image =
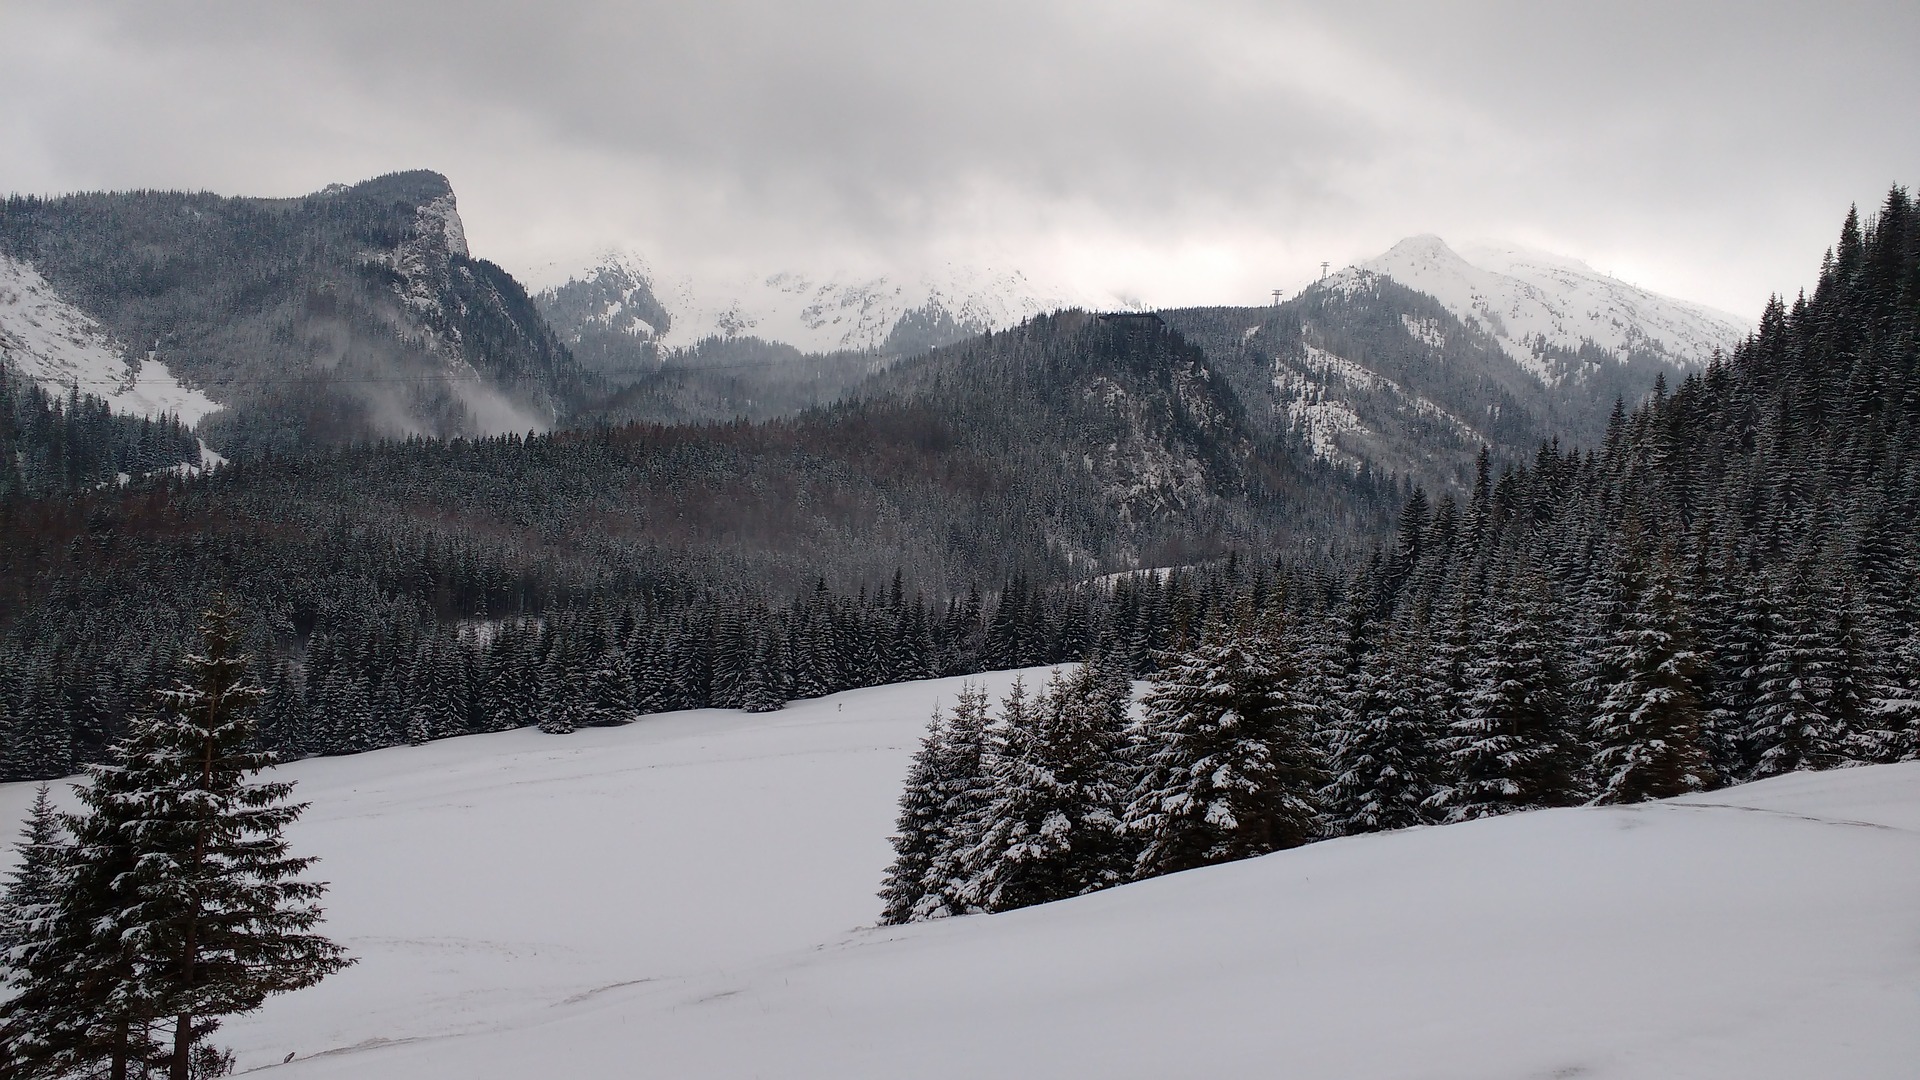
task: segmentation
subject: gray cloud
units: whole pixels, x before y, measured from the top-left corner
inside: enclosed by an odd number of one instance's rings
[[[1574,254],[1647,285],[1751,314],[1769,291],[1804,284],[1845,205],[1920,176],[1920,133],[1908,119],[1920,85],[1920,14],[1903,5],[1416,3],[1093,2],[563,3],[416,2],[296,4],[10,0],[0,41],[0,89],[12,106],[0,120],[0,189],[177,186],[284,195],[398,168],[432,166],[453,177],[476,251],[537,277],[609,243],[640,249],[664,269],[791,266],[877,269],[947,257],[1024,266],[1037,276],[1167,302],[1258,299],[1269,287],[1299,283],[1318,261],[1364,258],[1409,232],[1505,236]]]

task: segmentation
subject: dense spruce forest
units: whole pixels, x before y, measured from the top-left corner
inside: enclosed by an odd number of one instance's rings
[[[1354,562],[1308,561],[1276,575],[1245,576],[1192,648],[1163,655],[1141,722],[1133,722],[1099,665],[1056,679],[1035,699],[1017,689],[994,716],[978,694],[935,719],[909,778],[883,898],[890,921],[1025,906],[1140,877],[1262,853],[1324,837],[1588,802],[1631,803],[1808,769],[1920,759],[1920,208],[1896,187],[1870,224],[1850,212],[1812,295],[1770,302],[1758,332],[1729,356],[1631,411],[1617,410],[1603,444],[1589,451],[1544,445],[1531,465],[1494,472],[1484,456],[1465,502],[1416,491],[1403,507],[1393,544]]]
[[[199,465],[201,455],[198,440],[173,415],[153,418],[116,415],[101,398],[72,391],[62,399],[12,375],[0,364],[0,503],[81,491],[153,473],[177,465]]]
[[[264,737],[291,753],[335,753],[538,722],[551,730],[625,721],[648,711],[708,705],[774,708],[790,698],[905,678],[1077,659],[1097,647],[1147,671],[1158,651],[1190,643],[1249,569],[1240,551],[1326,552],[1334,538],[1382,532],[1406,491],[1391,479],[1340,471],[1246,427],[1243,408],[1198,352],[1156,320],[1063,313],[900,364],[857,399],[778,422],[697,427],[630,425],[525,437],[407,441],[238,461],[204,478],[165,477],[7,504],[0,534],[0,696],[8,730],[4,766],[11,779],[56,775],[97,757],[172,668],[211,592],[225,592],[241,610],[242,632],[271,691]],[[1135,567],[1193,568],[1097,581]]]

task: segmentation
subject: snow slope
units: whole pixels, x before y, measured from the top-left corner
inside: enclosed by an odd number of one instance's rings
[[[294,839],[334,883],[330,929],[363,958],[359,967],[228,1027],[244,1067],[297,1078],[765,1077],[1134,1077],[1237,1076],[1603,1078],[1911,1077],[1920,1052],[1920,764],[1795,776],[1658,805],[1557,811],[1341,840],[1015,913],[872,930],[896,788],[929,709],[959,686],[951,680],[857,691],[767,715],[690,712],[562,738],[523,731],[289,766],[313,806]],[[31,790],[0,787],[0,811],[17,821]]]
[[[107,400],[116,412],[152,416],[172,412],[190,427],[221,406],[201,392],[183,386],[158,359],[129,362],[128,351],[113,340],[99,323],[59,295],[30,264],[0,253],[0,362],[58,395],[73,387]]]
[[[1725,312],[1656,294],[1598,272],[1578,260],[1506,244],[1478,244],[1455,250],[1437,236],[1425,235],[1405,239],[1384,254],[1327,278],[1324,287],[1349,290],[1364,287],[1367,275],[1374,273],[1436,298],[1461,321],[1477,321],[1520,366],[1549,382],[1564,376],[1562,366],[1540,355],[1539,344],[1573,352],[1588,342],[1620,358],[1630,350],[1649,352],[1682,366],[1705,364],[1715,349],[1729,350],[1753,328],[1751,324]]]

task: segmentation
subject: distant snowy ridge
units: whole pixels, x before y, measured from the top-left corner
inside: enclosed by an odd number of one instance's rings
[[[1462,322],[1475,324],[1491,335],[1518,365],[1550,384],[1580,371],[1568,358],[1589,345],[1623,361],[1629,353],[1647,354],[1683,367],[1704,365],[1716,349],[1728,352],[1753,326],[1735,316],[1693,303],[1663,296],[1605,275],[1577,260],[1513,245],[1481,244],[1454,249],[1437,236],[1423,235],[1402,240],[1386,253],[1330,276],[1320,287],[1351,292],[1365,289],[1373,274],[1435,298]]]
[[[63,394],[73,387],[106,400],[117,413],[151,416],[172,412],[190,427],[222,406],[201,392],[182,385],[158,359],[133,360],[98,322],[58,294],[31,264],[0,254],[0,363],[53,393]]]
[[[568,283],[593,286],[599,308],[590,319],[594,326],[634,334],[667,349],[685,348],[709,337],[755,337],[813,352],[882,350],[904,320],[930,319],[974,333],[1007,328],[1038,314],[1069,307],[1106,308],[1121,306],[1115,298],[1040,285],[1019,271],[950,263],[934,269],[876,274],[826,274],[791,270],[712,277],[659,274],[642,256],[611,249],[596,257],[595,264]]]

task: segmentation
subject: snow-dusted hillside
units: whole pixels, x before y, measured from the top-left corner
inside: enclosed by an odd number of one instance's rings
[[[869,351],[883,348],[903,318],[940,318],[971,333],[1005,328],[1042,312],[1073,306],[1113,307],[1112,297],[1077,296],[1033,282],[1019,271],[953,264],[926,270],[884,274],[823,274],[789,271],[705,278],[658,273],[639,255],[615,251],[602,254],[590,269],[573,277],[573,283],[595,288],[606,312],[594,324],[651,339],[664,348],[683,348],[709,337],[756,337],[815,353],[843,350]]]
[[[1909,1078],[1920,1055],[1920,764],[1797,775],[1667,803],[1541,812],[1452,826],[1346,839],[1014,913],[873,930],[898,785],[929,710],[958,689],[953,680],[862,690],[764,715],[677,713],[562,738],[522,730],[288,767],[313,806],[293,838],[333,883],[329,929],[363,959],[359,967],[227,1027],[243,1067],[289,1078],[520,1080],[539,1076],[808,1077],[1335,1076],[1353,1078]],[[0,814],[18,821],[31,791],[0,787]]]
[[[1350,290],[1364,287],[1366,275],[1378,274],[1437,299],[1462,322],[1476,321],[1522,367],[1549,383],[1564,378],[1571,369],[1566,357],[1589,344],[1619,359],[1634,351],[1680,366],[1703,365],[1715,349],[1730,350],[1753,326],[1737,317],[1693,303],[1658,295],[1598,272],[1577,260],[1511,245],[1483,244],[1453,249],[1437,236],[1423,235],[1405,239],[1384,254],[1333,275],[1322,284],[1325,288]]]
[[[150,416],[173,413],[190,427],[221,406],[201,392],[182,385],[158,359],[129,360],[130,351],[115,341],[99,323],[57,293],[31,264],[0,254],[0,363],[58,395],[73,387],[106,400],[117,412]]]

